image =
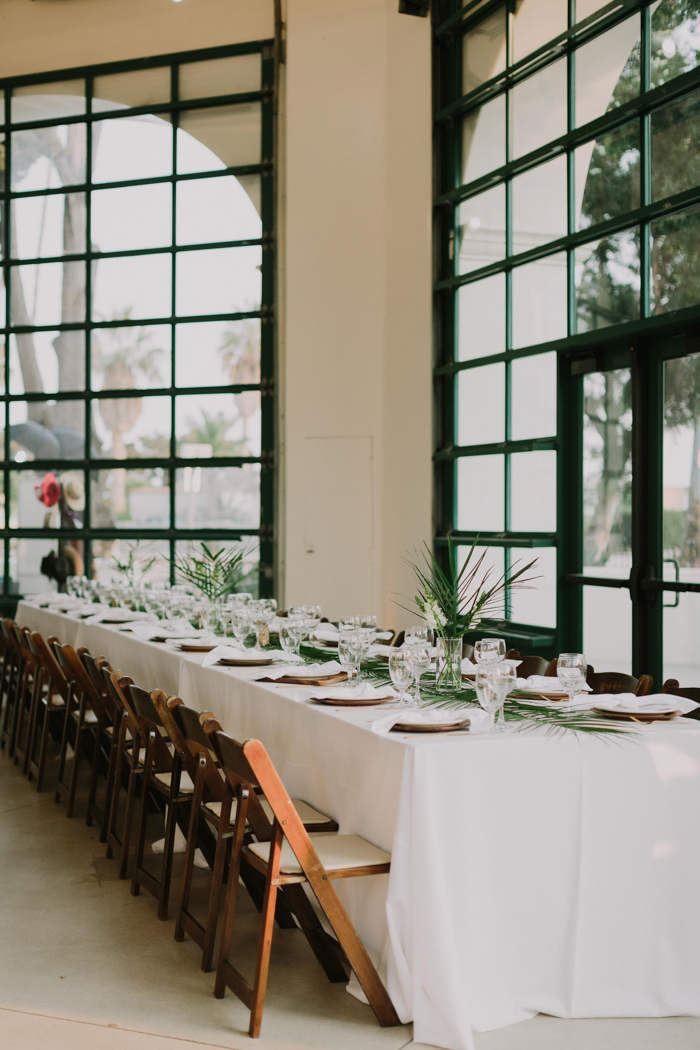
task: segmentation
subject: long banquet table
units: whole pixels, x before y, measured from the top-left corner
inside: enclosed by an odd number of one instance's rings
[[[700,1015],[700,722],[683,719],[641,727],[633,736],[611,739],[577,733],[511,732],[504,735],[381,736],[369,730],[378,709],[337,710],[308,700],[311,691],[254,682],[249,669],[201,668],[202,656],[180,653],[107,626],[92,624],[22,601],[16,621],[107,658],[142,687],[179,695],[192,707],[213,712],[233,737],[262,739],[290,792],[339,820],[341,833],[356,833],[392,853],[391,875],[335,883],[362,939],[378,963],[401,1020],[414,1022],[414,1041],[455,1050],[473,1050],[472,1032],[501,1027],[544,1012],[561,1018]]]

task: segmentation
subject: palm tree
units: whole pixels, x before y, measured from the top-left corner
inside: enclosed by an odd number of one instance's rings
[[[233,456],[245,454],[245,446],[243,442],[233,442],[227,439],[228,432],[236,420],[227,416],[223,411],[210,415],[201,409],[201,419],[197,420],[191,417],[186,420],[186,425],[189,429],[185,442],[212,446],[212,456]]]
[[[231,384],[251,384],[260,382],[260,322],[252,318],[237,322],[225,334],[219,350],[224,369],[229,373]],[[248,442],[248,419],[259,409],[259,395],[257,391],[246,391],[234,395],[239,412],[243,420],[243,441]]]

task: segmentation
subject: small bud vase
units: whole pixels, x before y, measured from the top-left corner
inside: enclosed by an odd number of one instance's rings
[[[441,694],[452,694],[462,689],[461,661],[462,657],[462,637],[445,637],[437,636],[436,691]]]

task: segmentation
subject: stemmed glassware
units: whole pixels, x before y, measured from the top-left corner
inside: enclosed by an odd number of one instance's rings
[[[246,639],[253,629],[251,621],[251,614],[247,605],[241,605],[237,607],[234,606],[231,613],[231,623],[234,636],[239,643],[244,645]]]
[[[572,703],[575,695],[582,691],[586,681],[587,669],[587,663],[585,655],[581,653],[564,653],[559,655],[557,663],[557,674],[561,687],[566,691],[569,703]]]
[[[476,689],[478,701],[483,709],[497,714],[494,724],[493,732],[505,732],[506,728],[503,709],[506,696],[514,688],[516,680],[516,670],[511,664],[504,662],[499,662],[492,664],[481,664],[476,673]]]
[[[250,611],[251,615],[251,622],[256,634],[256,651],[261,649],[260,637],[264,630],[267,635],[269,626],[275,616],[277,609],[277,602],[273,599],[261,599],[249,602],[247,607]]]
[[[359,680],[359,670],[363,649],[363,640],[359,630],[354,629],[350,631],[342,631],[339,636],[338,645],[338,658],[341,665],[347,672],[349,681]]]
[[[474,653],[476,661],[480,665],[490,665],[495,664],[503,660],[506,655],[506,645],[504,639],[492,638],[483,638],[476,641],[474,647]]]
[[[411,654],[410,649],[402,648],[391,652],[389,658],[389,671],[392,683],[399,691],[398,702],[405,706],[414,706],[415,702],[407,690],[414,678],[414,668],[411,661]]]
[[[285,617],[281,622],[279,633],[280,643],[284,651],[299,655],[299,651],[302,638],[302,629],[298,622]]]
[[[421,640],[413,641],[406,646],[406,650],[409,655],[409,662],[413,672],[415,683],[415,687],[414,702],[415,706],[422,706],[422,699],[420,693],[420,679],[422,674],[429,670],[431,663],[430,649]]]

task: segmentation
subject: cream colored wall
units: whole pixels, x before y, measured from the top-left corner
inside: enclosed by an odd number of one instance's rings
[[[404,625],[413,618],[392,604],[392,592],[410,593],[410,580],[400,560],[404,552],[429,538],[431,530],[430,51],[429,20],[398,15],[398,0],[288,0],[288,62],[283,74],[281,237],[280,426],[280,599],[288,603],[318,600],[322,588],[326,615],[375,611],[384,624]],[[0,0],[0,74],[6,76],[272,37],[273,0]],[[318,482],[344,463],[340,486]],[[322,536],[308,536],[315,522],[323,522]],[[313,572],[307,547],[318,545]]]
[[[402,554],[430,537],[431,522],[430,123],[430,44],[428,20],[399,15],[397,0],[290,0],[288,10],[286,157],[286,416],[284,430],[286,471],[285,598],[290,603],[315,600],[309,585],[320,573],[310,571],[310,560],[322,558],[335,599],[323,610],[330,616],[374,610],[384,624],[404,625],[413,618],[392,604],[392,592],[410,593],[410,580],[401,562]],[[309,438],[371,438],[371,505],[356,506],[351,494],[364,492],[364,478],[346,477],[349,496],[333,509],[340,546],[335,551],[333,535],[308,536],[314,513],[304,494],[318,491],[307,472]],[[371,538],[372,573],[359,598],[347,523]],[[333,443],[328,441],[327,471],[333,469]],[[357,473],[366,471],[365,460],[358,455]]]

